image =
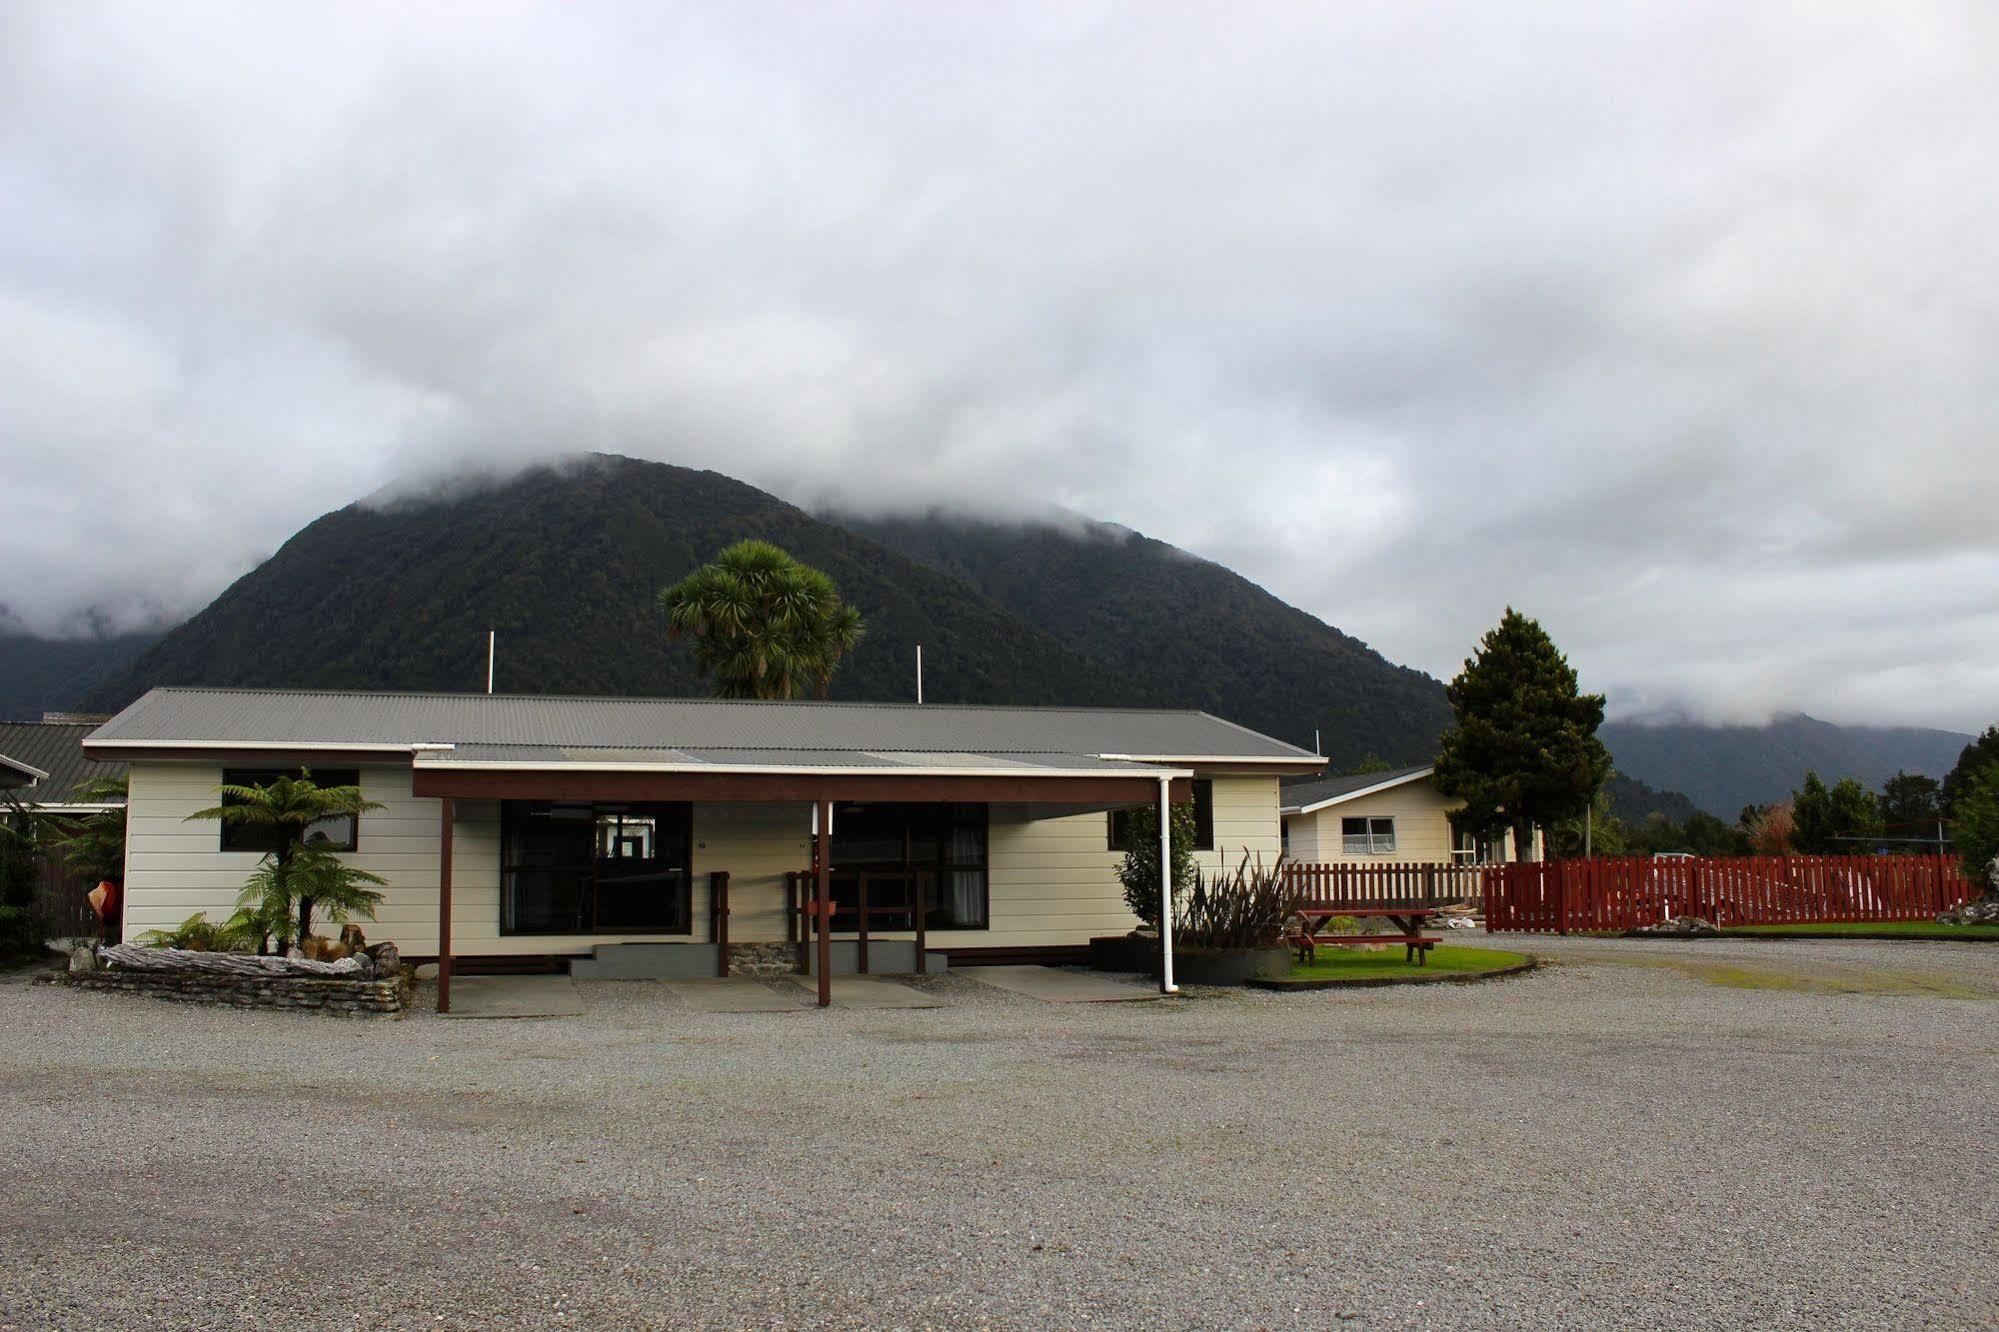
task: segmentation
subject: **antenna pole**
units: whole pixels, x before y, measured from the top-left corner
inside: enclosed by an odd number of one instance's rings
[[[489,696],[493,693],[494,681],[494,669],[496,650],[496,631],[489,628],[489,647],[486,692]]]
[[[916,703],[923,704],[922,644],[917,644],[916,649]]]

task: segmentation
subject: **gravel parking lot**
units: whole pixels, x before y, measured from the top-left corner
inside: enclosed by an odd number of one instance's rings
[[[1534,941],[1558,965],[1492,984],[1282,995],[1219,992],[1154,1004],[1052,1005],[956,979],[937,982],[935,1010],[696,1013],[652,982],[586,984],[587,1015],[534,1021],[355,1023],[0,983],[0,1327],[1353,1327],[1964,1328],[1998,1323],[1999,946],[1880,943],[1640,942]]]

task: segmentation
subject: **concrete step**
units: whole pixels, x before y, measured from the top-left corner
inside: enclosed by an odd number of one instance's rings
[[[629,943],[598,945],[590,958],[578,958],[571,962],[570,975],[576,980],[684,979],[715,976],[717,968],[717,952],[714,944],[682,943]]]

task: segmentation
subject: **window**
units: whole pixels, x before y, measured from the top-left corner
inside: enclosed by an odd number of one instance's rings
[[[1207,779],[1197,779],[1192,782],[1192,800],[1195,824],[1194,848],[1200,850],[1212,850],[1214,846],[1213,819],[1213,782]],[[1132,848],[1131,826],[1133,809],[1121,809],[1110,811],[1108,825],[1108,844],[1110,851],[1127,852]]]
[[[1348,855],[1386,855],[1395,853],[1396,843],[1394,821],[1392,817],[1363,816],[1342,818],[1343,852]]]
[[[837,932],[858,932],[860,898],[865,874],[870,931],[913,930],[916,894],[921,891],[927,929],[985,929],[989,926],[988,811],[984,804],[867,803],[837,805],[833,822],[831,890],[836,909],[831,928]]]
[[[304,771],[318,787],[359,786],[358,769],[326,769],[281,768],[275,769],[224,769],[221,783],[226,786],[264,786],[283,778],[297,778]],[[220,821],[220,850],[265,854],[277,851],[285,830],[273,827],[247,825],[226,819]],[[308,824],[301,840],[325,850],[353,851],[358,844],[358,815],[342,815]],[[225,809],[243,803],[225,794],[220,802]]]
[[[691,933],[691,807],[687,805],[570,805],[504,801],[501,926],[503,934]]]

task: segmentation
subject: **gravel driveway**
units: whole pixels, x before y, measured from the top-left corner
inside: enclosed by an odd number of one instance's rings
[[[533,1021],[349,1023],[0,983],[0,1327],[915,1327],[1964,1328],[1999,1323],[1999,1005],[1999,946],[1872,943],[1546,943],[1559,966],[1487,985],[1293,994],[1212,993],[1156,1004],[1052,1005],[952,978],[931,985],[944,1006],[918,1011],[701,1014],[653,982],[586,984],[586,1016]]]

